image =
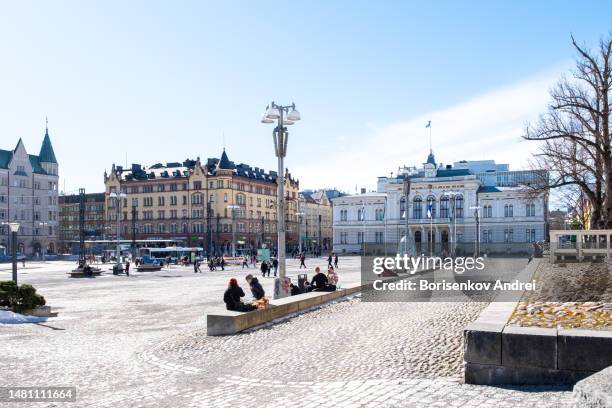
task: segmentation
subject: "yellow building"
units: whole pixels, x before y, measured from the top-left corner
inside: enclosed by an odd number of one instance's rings
[[[235,236],[237,252],[250,252],[265,244],[272,249],[276,248],[276,223],[277,172],[272,171],[266,172],[262,169],[244,164],[233,164],[224,150],[220,159],[210,158],[203,164],[199,158],[178,163],[156,164],[146,167],[134,163],[129,169],[113,165],[110,174],[105,173],[105,218],[107,222],[107,238],[116,238],[116,220],[119,213],[121,239],[158,239],[175,241],[179,244],[190,246],[200,246],[211,254],[231,253],[231,242]],[[287,249],[292,250],[297,247],[297,207],[299,183],[287,170],[285,176]],[[111,194],[118,191],[126,195],[117,208]],[[235,224],[235,235],[231,232]]]
[[[332,205],[328,193],[332,196],[336,196],[338,192],[334,190],[319,190],[314,192],[310,191],[304,191],[299,193],[300,232],[302,239],[302,247],[305,252],[313,252],[325,254],[330,251],[333,247],[332,239],[333,235],[332,228]]]

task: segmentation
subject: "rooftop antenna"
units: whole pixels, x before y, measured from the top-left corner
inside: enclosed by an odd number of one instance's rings
[[[46,125],[45,127],[46,133],[44,134],[48,135],[48,118],[46,115],[45,119]]]

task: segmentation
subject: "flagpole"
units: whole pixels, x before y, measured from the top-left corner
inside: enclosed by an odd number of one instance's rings
[[[430,245],[431,243],[430,250],[430,257],[434,256],[433,255],[434,238],[433,235],[433,209],[432,209],[430,217]]]

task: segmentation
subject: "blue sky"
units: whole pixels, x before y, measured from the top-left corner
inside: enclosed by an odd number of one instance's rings
[[[21,136],[30,152],[38,152],[44,131],[44,118],[48,115],[51,136],[60,165],[61,184],[69,193],[83,186],[90,192],[103,190],[102,175],[115,162],[149,164],[220,155],[224,140],[230,159],[269,169],[275,169],[270,127],[259,123],[260,116],[269,100],[285,103],[295,101],[304,119],[291,128],[287,166],[301,181],[302,188],[335,187],[354,192],[355,185],[374,188],[376,177],[397,170],[398,165],[423,163],[429,146],[423,123],[432,119],[434,152],[439,162],[489,158],[523,168],[534,145],[519,141],[523,126],[545,108],[549,86],[572,66],[571,32],[580,41],[592,46],[611,30],[612,2],[528,1],[497,2],[319,1],[277,3],[265,1],[222,2],[82,1],[0,1],[0,148],[12,148]]]

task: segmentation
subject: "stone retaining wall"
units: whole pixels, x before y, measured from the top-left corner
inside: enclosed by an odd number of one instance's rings
[[[612,364],[612,331],[566,329],[508,326],[507,323],[520,298],[505,302],[493,302],[484,310],[476,321],[464,329],[465,383],[490,385],[509,384],[528,384],[533,385],[556,384],[572,384]],[[539,264],[539,260],[533,260],[521,274],[532,274]]]

